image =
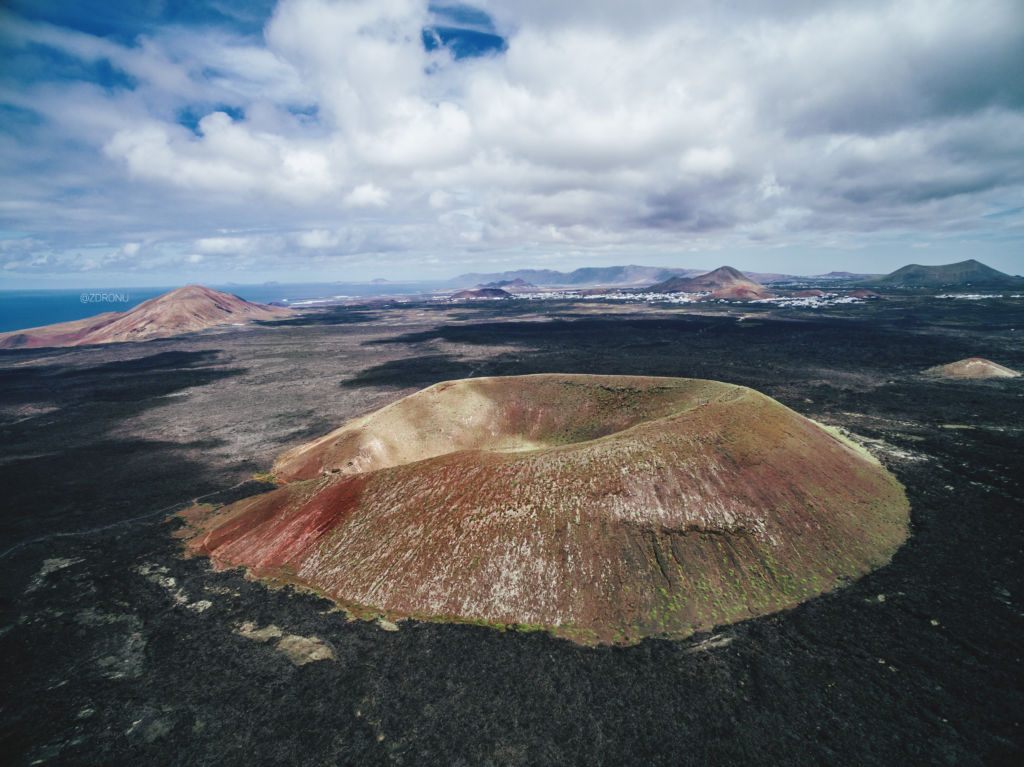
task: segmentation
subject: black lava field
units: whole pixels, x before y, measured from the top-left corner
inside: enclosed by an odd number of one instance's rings
[[[552,301],[338,307],[252,328],[232,328],[142,343],[0,352],[0,690],[0,753],[9,764],[281,765],[1011,765],[1024,763],[1024,467],[1024,379],[953,381],[921,376],[925,368],[975,355],[1024,371],[1024,301],[1015,298],[964,303],[910,294],[816,311],[719,304],[698,308]],[[241,570],[213,572],[205,558],[184,559],[175,514],[195,501],[224,503],[271,489],[261,478],[280,453],[423,387],[448,379],[553,372],[706,378],[749,386],[820,422],[843,429],[867,447],[905,485],[911,505],[911,535],[889,565],[795,609],[730,625],[683,640],[647,639],[636,645],[585,647],[536,631],[458,624],[351,620],[322,596],[247,580]]]

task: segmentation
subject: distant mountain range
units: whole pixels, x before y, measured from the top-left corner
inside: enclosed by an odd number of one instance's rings
[[[453,288],[474,287],[515,287],[517,282],[525,282],[531,286],[549,286],[581,287],[594,286],[623,287],[641,287],[664,281],[674,277],[691,277],[707,273],[705,269],[627,265],[604,267],[585,267],[568,272],[546,269],[523,269],[492,273],[465,273],[449,280],[448,285]],[[827,274],[804,276],[781,273],[746,272],[744,276],[759,284],[813,280],[866,280],[880,275],[839,271],[834,271]]]
[[[742,272],[749,279],[762,284],[799,281],[817,278],[811,278],[788,274],[776,273]]]
[[[974,259],[947,265],[929,266],[910,264],[882,277],[864,281],[865,284],[894,287],[902,286],[915,287],[965,286],[998,288],[1003,287],[1024,286],[1024,278],[1012,276],[994,269]]]
[[[497,273],[471,273],[459,275],[448,282],[453,287],[467,287],[491,283],[510,283],[516,280],[522,280],[533,285],[554,286],[594,286],[599,285],[629,287],[639,287],[667,279],[673,276],[701,274],[704,270],[697,269],[674,268],[628,265],[626,266],[594,267],[580,268],[570,272],[542,269],[527,269],[508,271]]]

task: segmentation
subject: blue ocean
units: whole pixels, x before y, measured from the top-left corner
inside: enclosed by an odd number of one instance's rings
[[[180,286],[92,289],[76,290],[0,290],[0,332],[27,328],[80,319],[106,312],[128,310],[144,301]],[[383,295],[408,295],[421,293],[439,287],[440,283],[424,283],[389,283],[383,284],[361,283],[231,285],[212,285],[208,286],[260,303],[279,302],[295,306],[311,306],[345,297],[367,297]]]

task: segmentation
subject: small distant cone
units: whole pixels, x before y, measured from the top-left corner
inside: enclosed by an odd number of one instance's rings
[[[925,369],[922,374],[938,377],[964,379],[1009,378],[1019,377],[1021,373],[983,358],[974,357]]]

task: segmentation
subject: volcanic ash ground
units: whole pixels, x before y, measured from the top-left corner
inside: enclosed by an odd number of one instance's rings
[[[908,503],[900,483],[862,449],[750,388],[703,380],[620,376],[538,375],[471,379],[436,384],[283,455],[273,469],[281,488],[216,509],[188,510],[188,551],[209,556],[218,567],[244,566],[255,575],[303,585],[331,597],[354,613],[544,629],[582,643],[632,643],[648,636],[682,637],[719,625],[787,608],[885,564],[908,535]]]

